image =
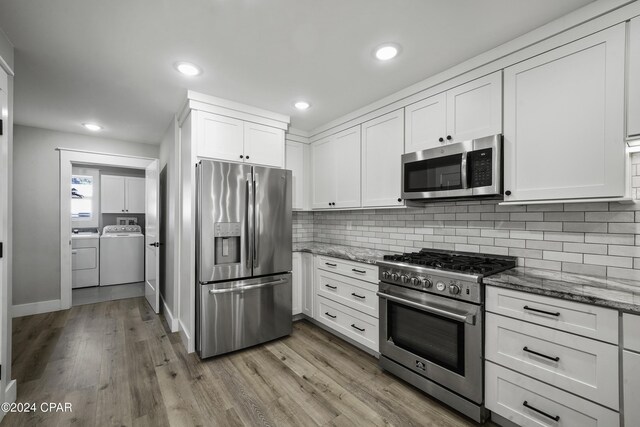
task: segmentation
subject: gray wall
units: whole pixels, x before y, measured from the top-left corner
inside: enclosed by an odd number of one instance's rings
[[[174,318],[178,319],[178,313],[176,293],[176,284],[175,275],[178,271],[175,265],[178,259],[176,252],[178,249],[175,240],[176,221],[178,204],[177,203],[179,178],[177,173],[176,138],[177,127],[174,119],[166,131],[160,147],[160,172],[166,165],[167,171],[167,183],[166,194],[161,195],[161,197],[166,197],[166,218],[167,240],[164,247],[166,252],[165,279],[165,283],[160,284],[161,297]]]
[[[13,265],[13,305],[60,299],[60,244],[59,217],[60,213],[59,198],[59,153],[55,148],[62,147],[133,156],[158,157],[159,149],[158,145],[134,143],[84,135],[66,133],[17,125],[14,130],[13,175],[14,182],[13,189],[13,238],[14,242]]]

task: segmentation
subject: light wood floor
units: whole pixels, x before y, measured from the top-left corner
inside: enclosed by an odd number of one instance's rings
[[[68,425],[97,426],[186,426],[193,425],[240,426],[390,425],[403,426],[461,426],[474,425],[470,421],[379,369],[374,358],[306,321],[296,322],[291,337],[203,362],[194,354],[186,354],[178,335],[169,333],[160,317],[151,313],[143,297],[75,307],[71,310],[13,319],[13,377],[18,380],[18,402],[72,402],[74,412],[63,414],[6,414],[2,426]]]

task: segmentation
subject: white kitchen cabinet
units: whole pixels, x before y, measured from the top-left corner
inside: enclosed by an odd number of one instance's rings
[[[406,137],[404,151],[408,153],[441,146],[445,144],[458,142],[502,133],[502,79],[501,72],[499,71],[474,80],[406,107],[405,112],[405,119]]]
[[[284,131],[281,129],[206,112],[199,111],[196,116],[199,123],[199,135],[197,139],[197,156],[236,162],[243,162],[275,167],[283,167],[284,161]]]
[[[309,170],[309,145],[297,142],[287,141],[285,147],[285,168],[292,171],[292,206],[294,210],[305,210],[309,209],[309,180],[308,176]]]
[[[303,283],[302,276],[303,272],[302,261],[302,257],[300,252],[293,252],[292,256],[292,314],[295,315],[302,313],[302,287]]]
[[[346,208],[359,207],[361,182],[360,170],[360,126],[356,126],[311,144],[312,170],[312,209]]]
[[[401,109],[362,124],[362,207],[378,207],[402,205],[401,194],[401,158],[404,148],[404,111]]]
[[[101,175],[101,213],[126,213],[145,214],[145,178],[105,175]]]
[[[629,22],[629,37],[628,77],[628,89],[627,122],[627,136],[630,138],[640,138],[640,17],[636,17]]]
[[[313,254],[306,252],[300,252],[301,263],[300,268],[301,273],[299,276],[301,280],[300,292],[301,306],[301,312],[310,318],[314,317],[315,294],[314,281],[314,258]]]
[[[624,413],[625,426],[636,426],[640,418],[640,354],[626,350],[623,350],[623,391]]]
[[[620,24],[506,68],[504,72],[504,153],[505,201],[549,200],[560,199],[622,197],[625,193],[624,98],[625,26]]]

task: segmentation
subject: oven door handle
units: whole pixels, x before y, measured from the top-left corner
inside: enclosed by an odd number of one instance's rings
[[[449,311],[425,305],[401,298],[385,293],[377,292],[377,295],[381,298],[386,299],[418,309],[419,310],[449,318],[461,322],[467,323],[471,325],[475,325],[475,315],[471,314],[463,314],[453,313]]]

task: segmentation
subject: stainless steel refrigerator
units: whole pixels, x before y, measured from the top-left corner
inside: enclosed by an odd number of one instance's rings
[[[196,345],[198,354],[202,358],[218,355],[289,335],[292,329],[291,269],[292,265],[292,187],[291,171],[279,169],[214,161],[202,161],[196,166],[197,188],[196,270],[197,274]]]

